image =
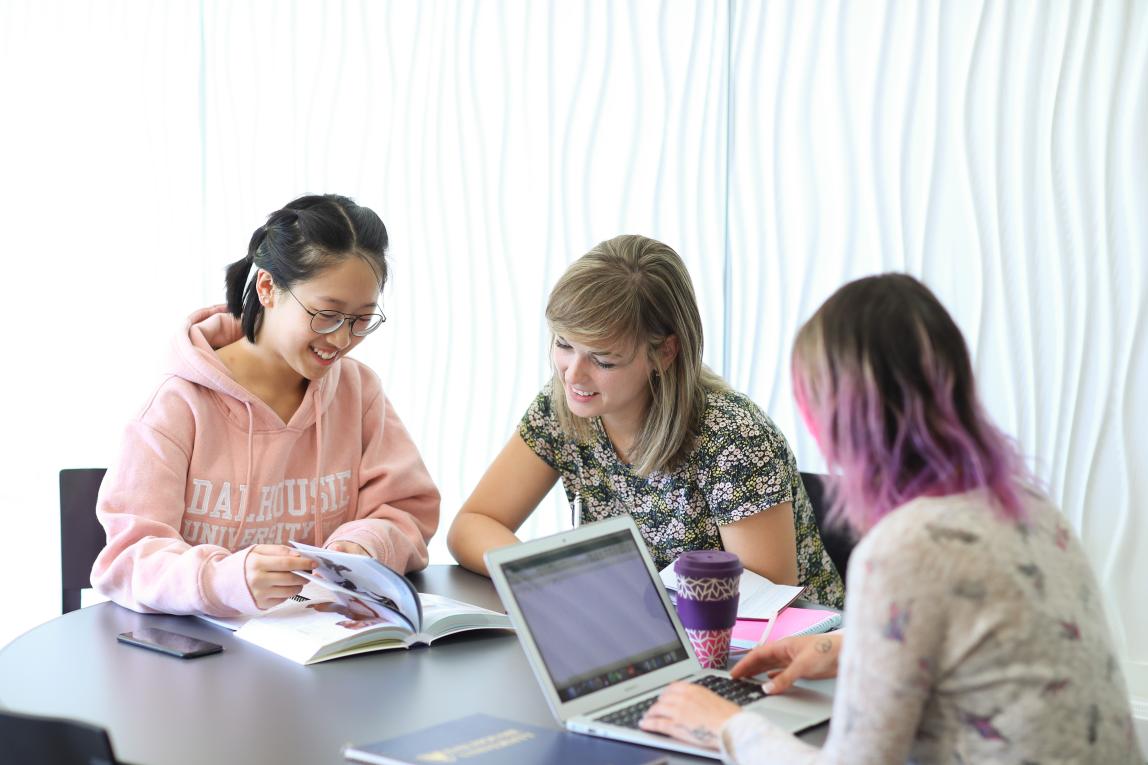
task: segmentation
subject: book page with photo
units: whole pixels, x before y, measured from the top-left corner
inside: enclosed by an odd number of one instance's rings
[[[319,564],[312,575],[302,575],[309,580],[301,594],[250,619],[225,619],[201,617],[213,623],[236,631],[236,636],[304,665],[359,653],[425,645],[445,636],[467,631],[489,629],[512,630],[508,616],[444,596],[418,593],[408,578],[370,558],[292,543],[301,553]]]
[[[293,541],[290,546],[318,564],[313,572],[297,572],[300,576],[339,595],[343,599],[354,601],[377,614],[380,619],[389,619],[396,615],[403,619],[413,632],[422,632],[422,609],[417,591],[406,577],[370,557],[332,551]]]

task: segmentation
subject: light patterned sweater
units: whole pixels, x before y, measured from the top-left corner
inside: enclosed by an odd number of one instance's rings
[[[811,747],[748,711],[731,718],[721,732],[725,760],[746,765],[765,763],[1042,763],[1143,763],[1136,740],[1124,680],[1112,647],[1097,584],[1079,542],[1057,510],[1041,497],[1024,495],[1028,518],[1022,523],[1003,521],[991,511],[986,492],[914,500],[892,512],[865,536],[851,558],[847,579],[845,629],[832,722],[824,748]]]

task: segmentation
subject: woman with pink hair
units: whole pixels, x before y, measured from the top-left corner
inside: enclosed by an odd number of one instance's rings
[[[727,762],[760,763],[1140,762],[1124,680],[1112,648],[1098,587],[1079,542],[1059,512],[1036,486],[1014,444],[989,421],[978,400],[968,351],[957,325],[929,289],[909,275],[889,274],[856,280],[837,291],[799,331],[792,356],[796,401],[834,476],[832,515],[861,536],[848,569],[844,629],[838,633],[787,639],[754,650],[731,671],[736,678],[774,671],[764,690],[778,694],[799,678],[838,677],[833,719],[824,748],[816,749],[698,686],[681,683],[668,688],[642,721],[642,728],[721,750]]]

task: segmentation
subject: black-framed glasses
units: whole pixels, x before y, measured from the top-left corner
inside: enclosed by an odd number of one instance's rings
[[[336,332],[346,321],[350,321],[351,334],[358,337],[365,337],[375,330],[386,321],[385,315],[380,312],[361,315],[348,314],[332,310],[325,310],[313,311],[308,308],[287,288],[287,291],[311,317],[310,325],[312,330],[319,334],[330,334]]]

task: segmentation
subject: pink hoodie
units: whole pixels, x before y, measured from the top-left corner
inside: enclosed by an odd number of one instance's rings
[[[127,426],[119,462],[107,472],[98,497],[97,514],[109,537],[91,572],[94,587],[118,603],[141,612],[196,613],[224,616],[258,613],[243,571],[248,550],[255,544],[286,544],[291,538],[323,547],[341,539],[358,543],[377,559],[402,572],[423,568],[429,562],[426,543],[437,528],[440,496],[407,432],[382,390],[377,376],[364,365],[350,358],[339,359],[320,380],[310,383],[301,405],[287,425],[263,402],[238,384],[213,351],[242,337],[241,325],[221,305],[192,314],[187,329],[174,343],[172,369],[136,420]]]

